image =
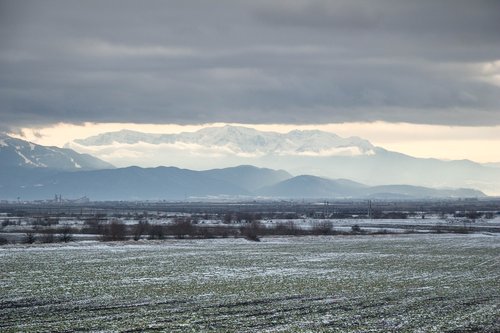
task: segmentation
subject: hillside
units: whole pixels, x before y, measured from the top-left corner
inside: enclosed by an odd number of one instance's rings
[[[0,168],[14,167],[29,168],[41,168],[73,171],[80,170],[84,170],[105,169],[114,168],[114,166],[97,158],[87,154],[80,154],[70,149],[43,146],[19,139],[0,133]]]

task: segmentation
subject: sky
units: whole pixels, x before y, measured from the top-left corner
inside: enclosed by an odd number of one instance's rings
[[[265,129],[321,128],[346,136],[358,135],[386,148],[422,157],[466,158],[483,162],[500,161],[500,153],[497,148],[500,140],[500,0],[368,0],[364,1],[340,0],[164,1],[56,0],[0,0],[0,131],[23,134],[34,141],[62,146],[70,139],[124,127],[147,131],[193,130],[208,124],[243,124]]]

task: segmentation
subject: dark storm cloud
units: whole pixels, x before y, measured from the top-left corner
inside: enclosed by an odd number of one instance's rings
[[[422,123],[471,125],[500,124],[500,1],[399,1],[394,0],[362,1],[105,1],[13,1],[0,1],[0,127],[33,126],[61,122],[85,122],[201,123],[212,122],[268,123],[312,123],[383,120]]]

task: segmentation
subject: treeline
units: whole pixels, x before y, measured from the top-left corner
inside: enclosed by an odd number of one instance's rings
[[[172,223],[164,224],[149,223],[146,219],[134,224],[127,224],[119,219],[113,219],[109,221],[94,218],[86,220],[82,228],[76,228],[68,226],[55,226],[40,228],[26,232],[21,242],[29,244],[41,243],[69,242],[74,240],[77,233],[83,239],[97,239],[102,241],[149,240],[178,239],[202,239],[231,237],[236,238],[243,238],[254,241],[259,241],[262,236],[303,236],[336,235],[366,235],[425,232],[438,233],[468,233],[473,231],[469,226],[449,226],[445,225],[425,226],[425,230],[417,230],[423,228],[410,225],[395,225],[385,229],[382,225],[377,229],[363,229],[356,224],[349,228],[335,229],[331,221],[319,221],[312,224],[300,225],[291,220],[277,223],[262,223],[249,217],[246,223],[238,224],[225,223],[221,224],[199,224],[197,218],[189,217],[178,217]],[[0,237],[0,245],[8,243],[6,239]],[[397,231],[391,228],[406,229]]]
[[[178,218],[169,224],[151,224],[146,221],[141,221],[136,224],[125,224],[121,220],[115,219],[107,223],[103,223],[96,220],[86,221],[85,226],[79,230],[68,227],[60,228],[51,228],[40,230],[36,233],[31,231],[26,233],[22,242],[27,244],[41,243],[68,242],[74,240],[74,234],[95,235],[100,241],[151,240],[178,239],[199,239],[222,238],[243,238],[254,241],[259,241],[260,237],[267,236],[348,235],[368,233],[355,224],[349,231],[334,230],[332,222],[327,221],[321,222],[302,228],[292,221],[270,224],[263,224],[258,221],[254,221],[239,225],[222,224],[214,225],[198,224],[196,219],[188,218]],[[385,230],[377,233],[389,233]]]
[[[86,230],[99,235],[102,241],[116,241],[133,239],[137,241],[141,239],[161,240],[169,238],[182,239],[190,238],[195,239],[222,238],[232,237],[237,238],[243,238],[254,241],[259,241],[261,236],[291,236],[324,235],[341,235],[364,234],[369,233],[355,225],[348,231],[335,230],[332,223],[328,221],[316,223],[309,227],[303,228],[291,221],[273,224],[263,224],[258,221],[249,222],[242,225],[232,225],[226,224],[214,225],[198,224],[197,221],[190,218],[179,218],[170,224],[149,224],[146,220],[133,225],[127,225],[118,220],[114,220],[107,224],[95,226],[98,230]],[[380,232],[372,232],[369,234],[386,233],[390,233],[384,230]]]
[[[66,243],[74,240],[74,234],[79,232],[77,230],[68,226],[65,226],[61,228],[49,228],[41,230],[37,230],[37,232],[31,231],[26,232],[21,243],[32,244],[36,242],[41,243],[51,243],[62,242]],[[6,244],[9,242],[4,238],[0,238],[0,244]]]

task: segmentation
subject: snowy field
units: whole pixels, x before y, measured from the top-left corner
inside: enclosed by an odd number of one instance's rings
[[[113,332],[117,331],[216,332],[378,332],[399,331],[422,332],[500,332],[500,236],[477,234],[412,234],[407,235],[262,238],[262,242],[250,242],[243,239],[182,240],[112,243],[80,242],[65,244],[7,245],[0,248],[0,332],[86,331]]]

